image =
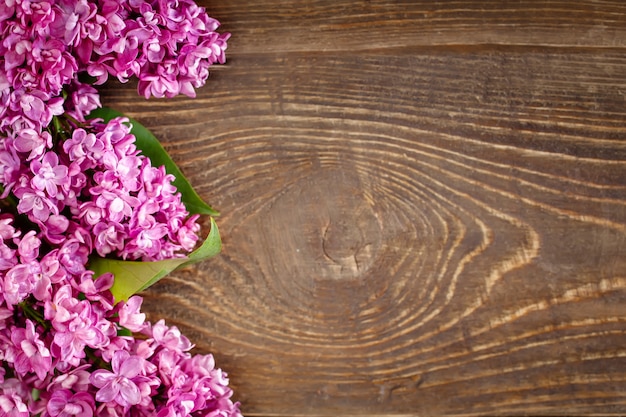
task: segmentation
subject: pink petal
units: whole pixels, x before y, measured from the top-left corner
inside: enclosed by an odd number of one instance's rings
[[[114,400],[120,391],[120,386],[112,380],[112,383],[108,384],[103,387],[97,392],[95,397],[96,401],[103,402],[105,403]]]
[[[114,374],[104,369],[100,369],[93,372],[90,377],[90,381],[96,388],[101,388],[108,384],[115,378]]]
[[[118,401],[121,405],[133,405],[141,403],[141,393],[138,387],[131,381],[127,379],[122,379],[120,382],[121,388],[119,393],[124,401],[123,404]]]

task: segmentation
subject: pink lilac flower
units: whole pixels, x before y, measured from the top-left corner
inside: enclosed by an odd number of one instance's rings
[[[171,182],[175,177],[166,174],[163,167],[152,167],[149,159],[141,155],[134,144],[135,140],[125,119],[117,118],[106,124],[93,123],[90,131],[80,128],[74,130],[71,137],[55,150],[46,152],[30,162],[29,169],[16,167],[4,176],[13,179],[7,186],[19,200],[18,211],[28,216],[31,221],[39,226],[46,240],[52,243],[60,243],[74,230],[81,230],[80,236],[93,235],[93,240],[84,243],[89,253],[94,249],[101,256],[114,254],[124,259],[159,260],[180,256],[192,250],[197,241],[197,233],[200,228],[196,221],[199,216],[190,216]],[[73,215],[70,220],[60,214],[68,207]],[[85,176],[85,170],[92,170],[90,177]]]
[[[8,133],[17,132],[26,125],[41,133],[55,115],[62,114],[64,100],[61,93],[66,88],[70,98],[66,106],[68,112],[77,120],[84,121],[84,116],[97,102],[92,90],[81,99],[79,91],[89,91],[87,87],[77,87],[76,80],[79,73],[86,72],[102,84],[111,76],[123,82],[132,77],[139,78],[138,91],[143,96],[171,97],[180,93],[195,96],[195,89],[203,85],[208,77],[208,68],[216,62],[223,63],[229,35],[216,32],[220,23],[206,15],[205,10],[189,0],[139,1],[77,0],[43,1],[35,2],[11,2],[0,5],[0,33],[4,34],[0,47],[0,132]]]
[[[140,308],[143,301],[141,297],[133,296],[128,299],[128,301],[119,303],[120,306],[118,311],[119,319],[119,325],[133,332],[141,332],[145,326],[145,314],[140,312]]]
[[[84,295],[86,299],[92,302],[92,305],[98,304],[107,311],[112,311],[114,307],[115,302],[109,290],[112,286],[114,281],[114,276],[110,273],[106,273],[98,277],[94,277],[92,271],[87,270],[78,276],[75,275],[71,283],[75,290]]]
[[[49,132],[40,132],[31,128],[24,128],[15,133],[15,137],[11,143],[16,151],[23,153],[29,153],[27,159],[32,160],[41,157],[47,148],[52,147],[52,138]]]
[[[28,393],[24,383],[16,379],[13,378],[4,380],[4,381],[0,387],[0,415],[11,417],[29,417],[30,415],[27,404]]]
[[[95,404],[93,396],[89,393],[85,392],[81,392],[75,393],[67,389],[63,389],[61,390],[54,391],[48,400],[46,407],[47,415],[51,417],[92,417],[94,414]]]
[[[86,271],[86,267],[92,246],[91,237],[87,230],[81,228],[74,225],[73,230],[65,235],[65,239],[60,244],[58,248],[57,258],[61,266],[73,275],[79,275]]]
[[[0,196],[0,198],[6,198],[11,191],[12,187],[16,182],[24,165],[12,143],[8,139],[4,141],[0,140],[0,183],[4,184],[4,191]]]
[[[12,226],[13,218],[5,214],[0,216],[0,271],[5,271],[11,268],[17,264],[18,260],[16,256],[16,250],[13,244],[14,240],[19,237],[20,233]]]
[[[0,244],[0,270],[6,270],[11,268],[17,264],[18,260],[15,255],[15,249],[13,249],[2,241]]]
[[[69,188],[68,167],[59,163],[59,156],[54,152],[47,152],[41,160],[37,159],[31,162],[30,167],[34,175],[31,182],[33,189],[46,192],[49,197],[56,197],[59,192],[59,188]]]
[[[152,340],[158,345],[179,353],[187,352],[192,349],[193,346],[187,337],[185,337],[175,325],[170,327],[165,324],[164,320],[160,320],[154,324],[150,330]]]
[[[89,113],[98,108],[101,107],[100,97],[96,89],[90,85],[75,80],[65,88],[69,97],[65,102],[65,108],[66,114],[80,122],[86,122],[85,118]]]
[[[149,383],[150,379],[142,374],[147,364],[144,359],[138,356],[131,356],[127,351],[116,351],[111,362],[112,371],[101,369],[96,370],[91,374],[90,381],[93,385],[99,389],[96,395],[96,401],[105,403],[110,402],[115,402],[123,407],[127,407],[139,404],[143,398],[149,396],[151,391]]]
[[[43,192],[31,189],[28,187],[21,187],[15,190],[14,194],[19,198],[19,202],[17,208],[20,213],[28,213],[36,223],[44,223],[49,219],[51,215],[59,215],[59,210],[55,201],[52,200]]]
[[[46,302],[46,309],[45,316],[51,323],[55,330],[54,339],[51,347],[56,356],[64,362],[77,367],[85,356],[85,347],[102,348],[108,344],[107,329],[111,325],[103,321],[103,318],[94,310],[92,305],[89,301],[76,299],[70,286],[66,285],[58,290],[52,301]]]
[[[157,405],[157,417],[182,416],[191,415],[202,410],[203,415],[219,415],[240,417],[239,404],[231,401],[232,391],[228,386],[228,379],[226,374],[216,367],[212,355],[191,355],[189,351],[192,346],[188,339],[174,326],[169,327],[161,320],[151,326],[147,326],[143,333],[150,337],[136,345],[136,352],[156,365],[158,376],[169,394],[166,401]]]
[[[0,416],[143,416],[206,415],[239,416],[238,404],[232,402],[227,378],[207,356],[194,360],[191,342],[175,327],[167,327],[162,320],[151,326],[140,311],[142,300],[138,295],[116,305],[110,290],[115,276],[109,273],[97,277],[88,269],[90,256],[95,254],[150,261],[182,256],[192,250],[198,239],[197,215],[190,216],[164,167],[155,167],[137,148],[127,120],[119,117],[107,123],[89,120],[88,114],[101,105],[97,90],[77,77],[88,73],[98,85],[112,77],[124,82],[136,76],[141,96],[171,97],[180,93],[192,96],[208,77],[210,64],[223,61],[228,35],[216,33],[219,23],[190,0],[45,0],[37,1],[13,0],[0,3],[0,198],[18,199],[12,214],[0,213]],[[23,215],[16,227],[15,215]]]
[[[40,239],[36,237],[36,231],[28,231],[23,237],[19,239],[18,244],[18,251],[20,259],[23,263],[31,262],[37,260],[39,253],[39,249],[41,245]]]
[[[73,392],[85,392],[89,390],[90,386],[89,378],[90,376],[89,368],[91,368],[91,364],[84,364],[65,373],[59,375],[52,379],[47,388],[48,391],[53,392],[60,390],[69,390]]]
[[[191,1],[176,1],[170,0],[161,2],[128,2],[113,8],[111,3],[107,1],[108,8],[103,7],[103,15],[112,22],[105,31],[109,37],[105,41],[89,44],[99,56],[98,60],[87,62],[87,71],[101,83],[105,81],[108,75],[114,76],[124,83],[130,76],[137,76],[139,80],[138,90],[142,96],[171,97],[181,93],[191,96],[195,96],[195,88],[203,85],[208,75],[208,67],[215,62],[224,63],[224,53],[229,34],[218,34],[216,31],[219,25],[217,21],[207,16],[204,10]]]
[[[41,275],[41,269],[39,263],[34,261],[29,263],[19,264],[16,265],[6,272],[2,285],[2,290],[4,299],[8,305],[16,305],[22,301],[33,292]]]
[[[50,352],[39,337],[39,333],[35,329],[35,327],[31,320],[26,320],[26,328],[14,328],[11,333],[11,339],[12,345],[5,354],[5,360],[13,364],[13,368],[19,376],[23,376],[30,372],[34,372],[40,380],[43,380],[51,369],[52,365],[52,358]]]

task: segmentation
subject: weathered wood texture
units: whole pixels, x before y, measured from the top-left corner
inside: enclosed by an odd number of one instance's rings
[[[216,0],[203,3],[232,35],[227,65],[215,69],[196,99],[144,102],[131,85],[107,89],[103,101],[127,112],[154,130],[202,195],[224,213],[218,220],[225,244],[222,256],[161,281],[145,295],[152,321],[163,317],[187,333],[201,352],[212,351],[229,376],[247,416],[327,415],[626,414],[626,4],[621,1],[347,1]]]

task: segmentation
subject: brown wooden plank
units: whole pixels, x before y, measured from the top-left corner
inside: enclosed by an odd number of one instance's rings
[[[104,103],[125,111],[154,130],[201,194],[224,214],[218,219],[225,249],[219,257],[164,279],[145,295],[150,319],[165,318],[188,334],[202,352],[212,351],[229,375],[245,416],[331,415],[626,414],[626,57],[619,50],[529,47],[535,34],[514,46],[444,46],[420,46],[406,39],[377,50],[349,50],[349,39],[362,33],[355,9],[378,6],[411,8],[399,2],[315,2],[304,12],[305,2],[281,9],[263,1],[247,8],[232,2],[213,2],[210,10],[228,27],[251,31],[235,32],[228,64],[216,70],[196,99],[142,101],[129,85],[105,90]],[[346,22],[340,51],[324,51],[325,45],[305,36],[312,23],[291,24],[310,15]],[[251,34],[283,26],[300,33],[250,54],[257,45]],[[598,2],[593,28],[611,27],[621,3]],[[569,10],[575,17],[552,16],[551,26],[589,22],[578,10],[590,10],[592,3],[574,2]],[[452,44],[461,44],[471,30],[491,30],[470,19]],[[609,30],[594,41],[597,45],[613,42]],[[385,20],[375,13],[360,18],[376,23]],[[458,8],[474,6],[481,2],[459,2]],[[540,2],[547,7],[565,7],[555,2]],[[463,26],[464,15],[458,14],[456,25]]]
[[[207,2],[207,6],[224,24],[224,28],[236,34],[231,43],[237,53],[252,53],[298,51],[362,50],[423,45],[472,45],[477,44],[534,45],[574,47],[626,47],[626,4],[620,0],[606,1],[531,0],[514,2],[505,0],[478,1],[470,0],[445,1],[413,0],[396,1],[384,0],[355,1],[349,0],[300,0],[296,1],[262,0],[251,2],[244,0],[235,0],[227,2],[215,1]]]

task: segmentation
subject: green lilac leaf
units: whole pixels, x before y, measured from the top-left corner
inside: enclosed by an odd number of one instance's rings
[[[117,329],[117,336],[133,336],[133,333],[129,329],[122,327]]]
[[[212,216],[218,216],[219,212],[202,200],[185,177],[176,164],[171,158],[155,136],[145,127],[133,119],[129,118],[130,124],[132,125],[131,132],[136,138],[136,146],[146,156],[152,161],[152,166],[157,167],[163,165],[167,173],[171,174],[175,177],[173,183],[181,194],[182,201],[188,211],[192,214],[204,214]],[[102,107],[92,111],[88,117],[91,119],[99,118],[107,122],[116,117],[129,117],[118,111],[106,107]]]
[[[114,283],[111,289],[115,301],[126,300],[131,296],[146,289],[171,272],[179,268],[205,260],[218,254],[221,250],[221,240],[218,228],[213,218],[211,218],[211,229],[208,236],[201,246],[192,252],[185,258],[176,258],[152,262],[130,261],[96,257],[90,258],[89,269],[94,271],[94,278],[110,271],[114,276]]]

